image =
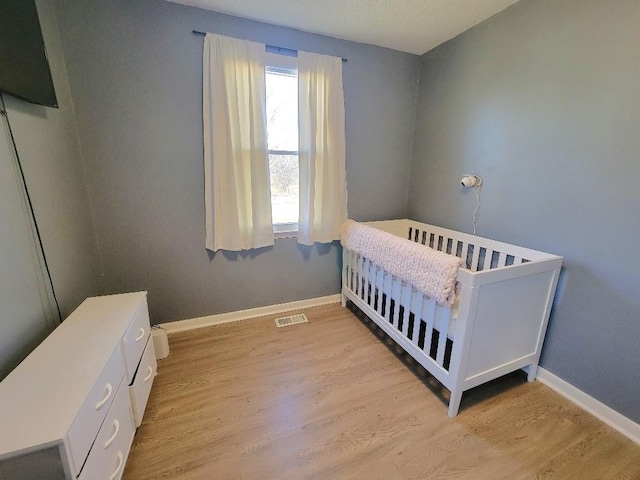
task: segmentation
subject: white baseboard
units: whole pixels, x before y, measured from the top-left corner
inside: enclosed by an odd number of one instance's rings
[[[341,302],[341,294],[333,295],[292,302],[249,309],[232,312],[176,321],[162,324],[169,334],[191,330],[206,327],[258,317],[314,307],[329,304]]]
[[[543,368],[539,367],[536,378],[550,388],[579,406],[636,443],[640,445],[640,424],[636,423],[619,413],[582,391]]]

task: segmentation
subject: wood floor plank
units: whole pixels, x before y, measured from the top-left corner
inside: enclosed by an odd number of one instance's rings
[[[359,312],[346,309],[336,304],[304,310],[310,322],[276,329],[272,316],[175,334],[170,336],[171,354],[160,362],[144,420],[136,435],[123,480],[179,479],[184,480],[236,479],[488,479],[640,479],[640,447],[541,384],[527,382],[523,373],[512,374],[467,392],[464,396],[460,413],[454,420],[447,417],[448,391]]]

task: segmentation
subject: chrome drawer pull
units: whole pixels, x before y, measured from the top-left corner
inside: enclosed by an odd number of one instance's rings
[[[117,456],[118,462],[119,462],[117,467],[115,471],[111,474],[108,480],[114,480],[117,476],[123,464],[124,458],[123,460],[123,455],[121,451],[118,451]]]
[[[111,384],[107,383],[105,387],[105,391],[107,392],[104,398],[98,402],[95,406],[95,410],[98,410],[107,402],[111,395],[113,388]]]
[[[144,336],[145,334],[145,330],[142,328],[140,328],[139,332],[140,332],[138,336],[135,340],[136,343],[140,341]]]
[[[148,374],[147,375],[144,379],[145,384],[151,377],[153,373],[153,369],[150,365],[147,370]]]
[[[115,419],[113,424],[115,428],[115,430],[112,436],[105,442],[104,447],[105,449],[109,447],[109,445],[113,442],[117,435],[119,430],[120,425],[119,420]]]

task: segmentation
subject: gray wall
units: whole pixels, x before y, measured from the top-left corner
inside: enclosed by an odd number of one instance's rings
[[[83,149],[107,292],[148,289],[152,322],[163,322],[339,293],[339,245],[299,247],[293,239],[278,240],[275,247],[242,254],[208,253],[204,247],[204,214],[201,91],[203,37],[191,34],[193,28],[275,45],[349,58],[344,66],[347,142],[347,173],[350,217],[362,220],[395,217],[405,215],[419,63],[418,56],[263,24],[158,0],[107,0],[98,2],[82,0],[56,0],[56,7]]]
[[[100,293],[102,273],[106,292],[148,289],[153,322],[173,320],[337,293],[339,286],[339,246],[298,247],[293,239],[278,240],[275,247],[241,254],[208,254],[204,248],[201,98],[201,37],[190,34],[192,28],[348,58],[344,73],[347,122],[347,159],[350,217],[361,220],[401,217],[408,216],[469,232],[475,199],[457,186],[462,173],[479,173],[485,180],[478,234],[563,255],[566,261],[543,355],[544,367],[636,421],[640,421],[639,333],[640,298],[637,294],[640,224],[638,220],[640,158],[640,49],[640,7],[635,1],[595,2],[525,0],[422,57],[416,56],[216,14],[157,0],[87,2],[82,0],[38,1],[38,5],[61,109],[55,111],[6,98],[64,317],[85,297]],[[2,164],[0,271],[0,378],[52,329],[51,308],[7,143],[0,142]],[[419,101],[413,137],[416,92]]]
[[[542,366],[635,421],[640,421],[640,304],[639,285],[640,191],[640,48],[640,4],[635,0],[621,0],[613,2],[566,0],[559,1],[525,0],[423,56],[408,211],[411,217],[469,232],[474,204],[473,194],[461,190],[458,182],[463,173],[477,173],[485,179],[478,234],[565,256],[565,266],[543,353]]]
[[[67,316],[84,298],[99,292],[100,271],[93,225],[91,221],[86,188],[70,94],[53,7],[50,2],[37,1],[40,19],[60,108],[54,109],[32,105],[5,95],[6,106],[34,206],[62,315]],[[3,123],[0,139],[0,380],[23,358],[57,325],[57,313],[53,307],[47,279],[43,273],[39,252],[12,150]]]

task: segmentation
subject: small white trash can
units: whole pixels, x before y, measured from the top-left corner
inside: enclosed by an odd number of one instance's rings
[[[152,328],[152,338],[153,340],[156,359],[162,359],[166,358],[170,354],[169,345],[167,331],[162,326],[158,325],[154,325]]]

